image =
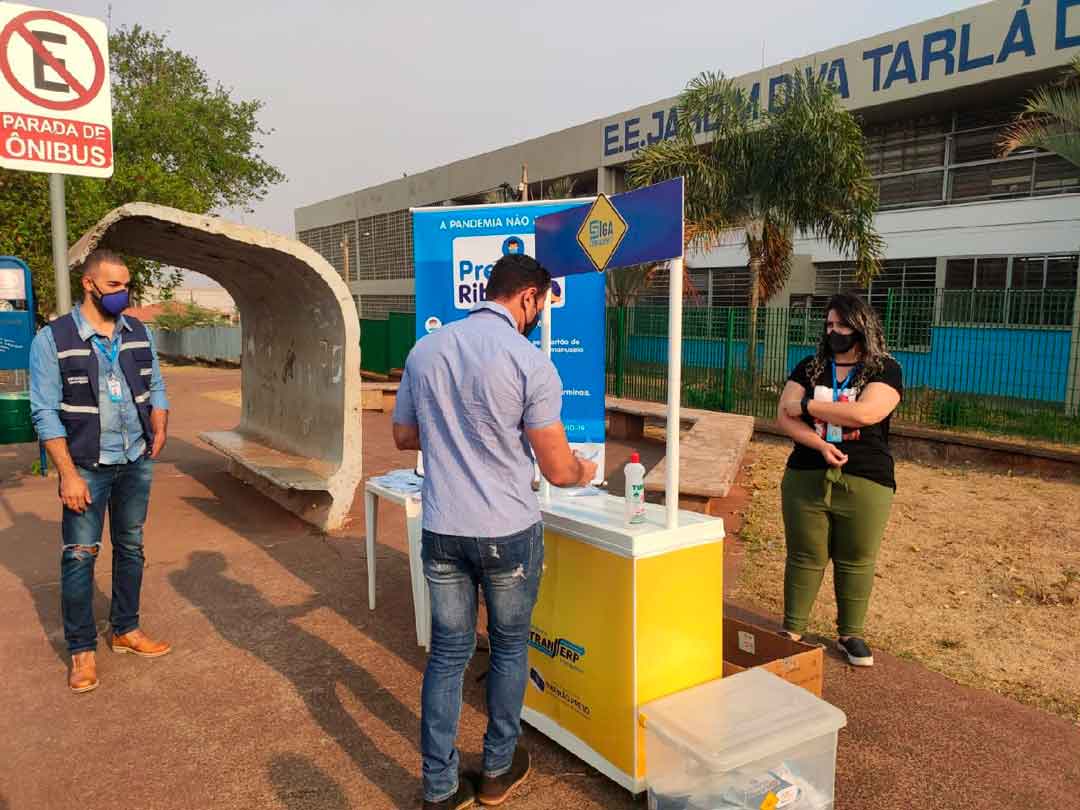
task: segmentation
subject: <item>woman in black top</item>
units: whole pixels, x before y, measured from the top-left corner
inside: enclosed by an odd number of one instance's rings
[[[795,443],[781,487],[786,544],[784,633],[797,640],[803,634],[829,559],[833,559],[840,649],[854,666],[872,666],[873,655],[862,637],[878,552],[895,490],[894,466],[888,443],[890,418],[902,398],[902,369],[888,353],[878,315],[857,295],[845,294],[832,297],[817,353],[801,361],[792,372],[782,394],[777,421]]]

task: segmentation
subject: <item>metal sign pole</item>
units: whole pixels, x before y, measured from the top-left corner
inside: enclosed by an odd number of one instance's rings
[[[544,310],[541,323],[541,349],[547,358],[551,360],[552,316],[552,289],[550,285],[546,293]],[[551,483],[540,473],[540,494],[542,503],[550,503],[551,497]]]
[[[679,454],[681,390],[683,284],[684,260],[681,256],[670,261],[669,269],[669,312],[668,335],[668,372],[667,381],[668,391],[666,437],[666,458],[665,497],[667,513],[667,528],[672,529],[678,528],[680,459]]]
[[[51,173],[49,177],[49,188],[51,219],[53,261],[55,276],[56,315],[64,315],[70,311],[72,305],[67,256],[68,249],[65,198],[65,182],[63,174]]]

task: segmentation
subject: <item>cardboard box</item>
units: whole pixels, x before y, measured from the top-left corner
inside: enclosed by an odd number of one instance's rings
[[[733,618],[725,618],[723,628],[723,673],[724,677],[755,667],[760,667],[796,685],[803,687],[818,697],[822,697],[823,679],[823,651],[821,647],[779,636],[776,632],[752,625]]]

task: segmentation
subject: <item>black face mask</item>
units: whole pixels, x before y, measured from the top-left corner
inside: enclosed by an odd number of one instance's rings
[[[860,336],[856,331],[849,334],[843,334],[834,331],[828,335],[828,344],[834,355],[843,354],[851,350],[860,341]]]
[[[535,328],[539,322],[541,314],[541,310],[538,308],[532,319],[526,322],[524,329],[522,333],[524,336],[528,337]]]

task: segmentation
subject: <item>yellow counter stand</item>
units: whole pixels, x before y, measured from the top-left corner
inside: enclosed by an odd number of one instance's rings
[[[624,526],[624,499],[608,495],[568,497],[555,491],[542,508],[545,531],[545,565],[529,640],[529,677],[522,719],[633,793],[644,791],[644,742],[636,720],[639,705],[722,676],[723,520],[680,511],[678,529],[667,529],[665,507],[648,504],[645,524]]]

